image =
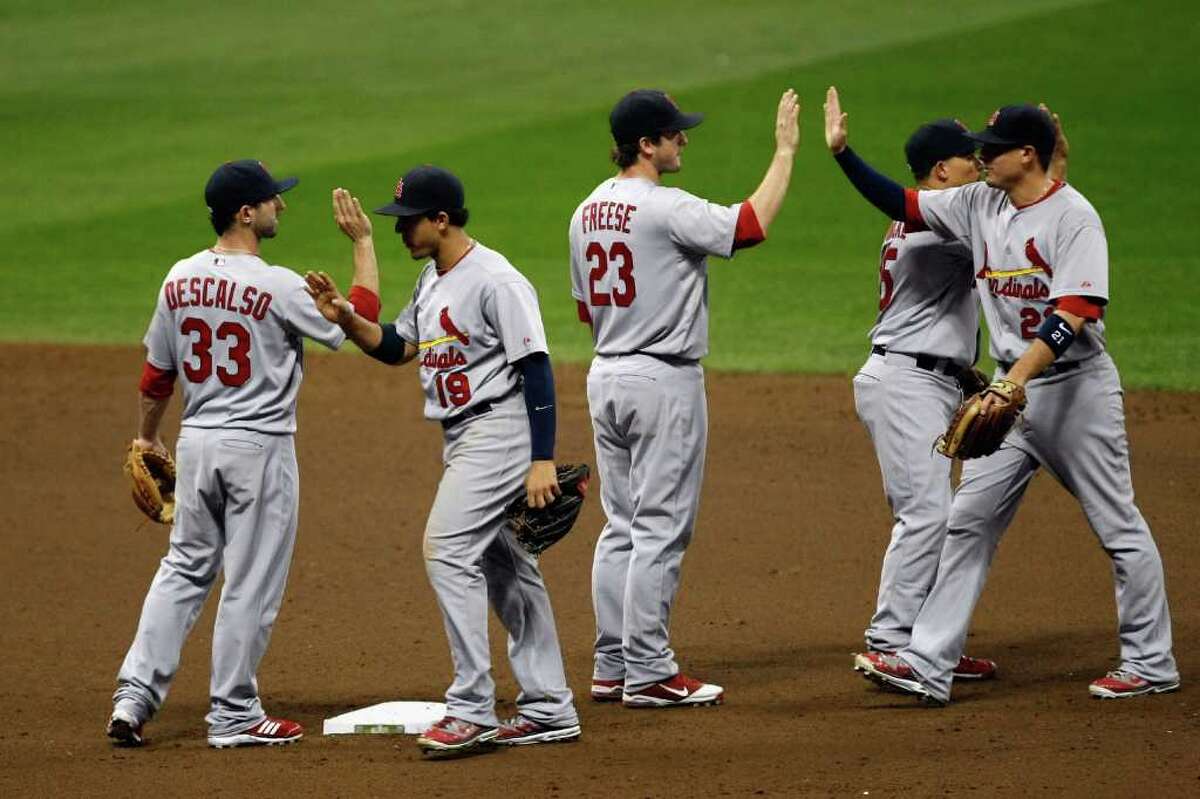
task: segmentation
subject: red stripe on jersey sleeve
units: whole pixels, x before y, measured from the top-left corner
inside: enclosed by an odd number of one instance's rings
[[[151,399],[165,399],[173,394],[174,384],[177,374],[175,370],[163,370],[156,367],[147,361],[144,365],[139,385],[140,392]]]
[[[348,299],[358,314],[371,322],[378,322],[381,305],[380,298],[373,292],[363,286],[353,285],[350,290]]]
[[[751,247],[763,241],[766,237],[753,207],[748,200],[741,204],[735,228],[733,250]]]
[[[577,311],[580,322],[590,325],[592,324],[592,320],[588,306],[582,301],[577,300]]]
[[[1094,298],[1073,295],[1062,297],[1055,301],[1056,308],[1092,321],[1096,321],[1103,317],[1104,307]]]
[[[918,191],[915,189],[908,188],[904,190],[905,196],[905,204],[906,226],[907,232],[914,232],[928,230],[928,227],[924,221],[920,209]]]

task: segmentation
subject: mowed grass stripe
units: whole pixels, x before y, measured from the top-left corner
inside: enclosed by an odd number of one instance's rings
[[[1193,69],[1182,43],[1165,34],[1179,22],[1109,4],[1000,23],[946,40],[853,55],[676,93],[682,104],[710,112],[685,155],[685,172],[671,181],[717,201],[734,202],[751,192],[771,152],[771,111],[782,87],[794,84],[805,100],[805,134],[791,197],[767,244],[728,263],[712,262],[713,368],[848,372],[862,360],[877,295],[876,252],[884,222],[847,187],[822,146],[819,105],[826,84],[838,82],[852,116],[852,142],[863,154],[897,178],[905,177],[899,148],[908,132],[925,118],[954,114],[977,126],[1002,101],[1046,99],[1064,114],[1074,147],[1071,178],[1095,203],[1108,225],[1113,266],[1112,348],[1130,385],[1195,388],[1198,381],[1183,368],[1200,350],[1185,299],[1196,261],[1182,239],[1196,200],[1181,196],[1179,185],[1194,185],[1195,169],[1182,150],[1155,146],[1157,141],[1186,140],[1188,119],[1169,83],[1136,81],[1137,75],[1165,76]],[[406,150],[303,169],[301,186],[290,195],[282,238],[268,245],[271,259],[296,267],[327,266],[343,281],[349,276],[348,246],[332,228],[327,209],[329,187],[346,184],[371,204],[384,201],[399,171],[417,161],[438,162],[458,171],[467,183],[475,235],[507,253],[538,285],[556,358],[581,361],[590,354],[586,332],[575,320],[566,271],[566,220],[577,201],[611,170],[607,161],[605,105]],[[121,341],[139,338],[162,272],[171,261],[207,244],[211,237],[192,198],[38,231],[39,262],[71,273],[66,284],[25,286],[23,309],[5,299],[2,337]],[[416,272],[382,219],[378,235],[388,310],[399,310]],[[1145,170],[1168,170],[1177,177],[1157,182],[1137,182]],[[51,304],[74,312],[50,320],[36,311]],[[81,240],[99,248],[94,264],[77,250]],[[1155,48],[1155,59],[1147,64],[1141,44]],[[1158,122],[1149,132],[1143,115],[1152,111]],[[1133,149],[1141,160],[1118,158]]]
[[[127,2],[7,3],[0,27],[0,144],[21,155],[0,165],[7,191],[0,196],[0,235],[34,223],[150,206],[195,194],[188,188],[214,163],[250,152],[297,170],[390,154],[611,103],[614,96],[637,84],[661,84],[679,91],[858,49],[887,46],[939,32],[946,35],[981,21],[1027,14],[1046,5],[1029,0],[945,15],[929,0],[893,8],[862,0],[850,0],[834,11],[816,0],[763,0],[738,4],[709,0],[659,6],[650,25],[643,5],[625,0],[592,5],[546,0],[457,3],[449,26],[433,20],[422,5],[411,2],[331,5],[313,2],[251,5],[216,2],[199,11],[192,2],[131,0]]]

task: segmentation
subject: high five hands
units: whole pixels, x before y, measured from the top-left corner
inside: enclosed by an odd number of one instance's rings
[[[847,147],[847,120],[848,114],[842,112],[837,87],[830,86],[827,91],[824,105],[826,145],[835,156]]]

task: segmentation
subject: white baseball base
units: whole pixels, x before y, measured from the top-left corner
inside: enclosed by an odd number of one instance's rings
[[[444,717],[446,710],[445,703],[408,701],[391,701],[370,706],[325,719],[323,726],[323,735],[360,734],[405,734],[416,735],[425,731],[434,723]]]

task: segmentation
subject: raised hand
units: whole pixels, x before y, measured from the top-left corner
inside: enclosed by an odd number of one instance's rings
[[[778,107],[775,129],[775,133],[778,151],[790,154],[794,154],[798,146],[800,134],[798,120],[800,108],[800,102],[795,91],[789,88],[781,97]]]
[[[341,295],[335,283],[326,273],[309,271],[305,274],[306,291],[313,299],[319,311],[327,320],[343,326],[349,323],[355,316],[354,308],[348,300]]]
[[[1058,180],[1066,180],[1067,174],[1067,166],[1069,151],[1069,143],[1065,135],[1059,115],[1051,111],[1045,103],[1040,103],[1038,107],[1052,118],[1055,129],[1055,145],[1051,160],[1050,171],[1052,177]]]
[[[830,86],[827,92],[824,105],[825,119],[825,136],[827,145],[831,152],[835,155],[843,151],[847,145],[847,120],[848,114],[842,112],[836,87]]]
[[[370,219],[364,212],[358,199],[342,188],[335,188],[332,195],[334,219],[339,229],[353,241],[358,241],[372,236],[372,225]]]

